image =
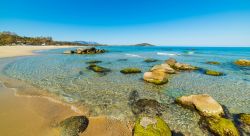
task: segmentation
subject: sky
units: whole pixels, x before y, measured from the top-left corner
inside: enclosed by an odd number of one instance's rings
[[[71,41],[94,41],[99,43],[117,45],[125,45],[145,42],[157,45],[182,46],[250,46],[250,0],[0,0],[0,31],[10,31],[25,36],[51,36],[54,40]]]

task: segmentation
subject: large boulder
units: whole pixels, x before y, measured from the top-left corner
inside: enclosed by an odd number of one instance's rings
[[[210,118],[206,118],[206,123],[207,121],[208,128],[211,132],[217,136],[238,136],[240,135],[237,129],[232,121],[228,119],[217,117],[208,117]]]
[[[155,117],[146,117],[146,116],[138,119],[135,124],[133,134],[135,136],[172,136],[171,131],[169,127],[165,122],[164,120],[157,116]]]
[[[120,71],[120,72],[124,74],[130,74],[141,73],[141,70],[138,68],[125,68]]]
[[[172,67],[176,64],[174,63],[178,63],[177,62],[175,59],[171,58],[169,58],[169,59],[165,61],[165,63]]]
[[[87,127],[89,123],[89,121],[87,117],[83,116],[73,116],[71,117],[70,117],[64,120],[59,124],[60,130],[62,136],[77,136],[84,131]]]
[[[205,73],[206,75],[217,76],[222,76],[224,74],[221,72],[219,72],[211,70],[206,70]]]
[[[145,81],[158,85],[160,85],[164,84],[168,82],[168,76],[165,72],[159,71],[153,71],[151,72],[145,72],[143,78]]]
[[[179,70],[195,70],[198,68],[196,67],[195,67],[189,64],[186,64],[177,62],[177,64],[176,62],[173,66],[174,69]]]
[[[243,66],[250,66],[250,60],[242,59],[240,59],[234,62],[236,65]]]
[[[174,69],[172,68],[167,64],[159,64],[161,65],[156,65],[152,68],[151,69],[150,71],[160,71],[170,74],[175,74],[176,73]]]
[[[206,94],[200,94],[198,95],[183,96],[178,98],[177,98],[176,102],[184,106],[185,106],[196,109],[201,115],[209,117],[210,116],[216,116],[218,117],[224,114],[224,112],[222,106],[215,100],[210,96]]]

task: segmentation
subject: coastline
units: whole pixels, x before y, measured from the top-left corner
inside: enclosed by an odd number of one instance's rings
[[[1,119],[0,128],[4,128],[0,133],[2,135],[20,135],[20,134],[29,136],[30,135],[38,135],[55,136],[60,135],[58,128],[51,127],[51,124],[57,122],[57,123],[69,117],[79,115],[83,115],[88,116],[87,112],[83,112],[84,109],[79,110],[78,108],[73,105],[64,102],[52,96],[48,95],[39,94],[39,93],[32,94],[32,90],[36,88],[29,87],[24,89],[25,92],[20,94],[21,91],[16,91],[16,86],[10,85],[0,82],[0,99],[1,103],[0,110],[0,121]],[[94,135],[113,136],[117,136],[122,135],[126,136],[132,134],[131,126],[124,122],[114,119],[103,116],[99,116],[97,117],[89,117],[90,122],[88,127],[85,132],[84,132],[79,135],[83,136]],[[44,50],[76,47],[74,46],[0,46],[0,59],[5,58],[23,56],[38,55],[34,51],[40,50]],[[11,83],[10,81],[5,83]],[[10,121],[9,118],[13,118]]]

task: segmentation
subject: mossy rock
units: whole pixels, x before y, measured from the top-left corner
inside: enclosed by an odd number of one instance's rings
[[[228,119],[217,117],[209,117],[211,118],[207,118],[206,120],[209,130],[217,136],[239,136],[239,133],[237,129],[232,121]]]
[[[136,121],[133,133],[134,136],[172,136],[171,131],[167,124],[166,124],[164,120],[157,116],[153,118],[149,117],[142,117],[140,118]]]
[[[85,62],[88,64],[92,64],[101,63],[103,61],[97,60],[92,60]]]
[[[206,75],[217,76],[222,76],[223,74],[223,73],[211,70],[206,70],[205,73]]]
[[[148,81],[146,81],[154,84],[157,85],[162,85],[168,83],[168,79],[160,80],[153,79],[155,80]]]
[[[102,67],[94,64],[92,64],[87,67],[87,68],[95,72],[102,73],[110,72],[111,70],[107,68]]]
[[[243,113],[241,114],[240,115],[240,120],[243,124],[250,125],[250,114],[247,114]]]
[[[141,70],[137,68],[124,68],[126,69],[122,69],[120,72],[124,74],[128,74],[141,73]]]
[[[146,59],[143,61],[149,63],[153,62],[157,62],[158,60],[157,59],[147,58],[149,59]]]
[[[233,63],[239,66],[250,66],[250,60],[242,59],[240,59],[236,61]]]
[[[89,121],[87,117],[83,116],[73,116],[71,117],[70,117],[66,119],[61,122],[60,122],[59,126],[60,128],[61,136],[79,136],[79,133],[81,133],[87,128]]]
[[[209,61],[205,63],[207,64],[216,65],[220,65],[222,63],[214,61],[213,61]]]

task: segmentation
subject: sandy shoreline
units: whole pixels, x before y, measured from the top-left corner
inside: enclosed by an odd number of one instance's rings
[[[58,49],[62,48],[66,48],[77,47],[75,46],[0,46],[0,58],[12,57],[23,56],[36,55],[33,51],[41,50]]]
[[[70,105],[60,103],[49,99],[45,97],[28,97],[16,96],[14,90],[10,88],[6,88],[0,81],[0,135],[17,136],[21,135],[30,136],[36,135],[39,136],[59,136],[60,134],[58,129],[51,127],[51,124],[61,121],[68,117],[77,115],[81,115],[81,113],[74,111]],[[99,136],[127,136],[131,135],[131,128],[126,123],[113,119],[102,116],[98,117],[89,117],[90,124],[85,131],[80,136],[90,136],[94,135]],[[33,51],[39,50],[43,50],[65,48],[76,47],[74,46],[0,46],[0,58],[15,57],[19,56],[36,55]]]

